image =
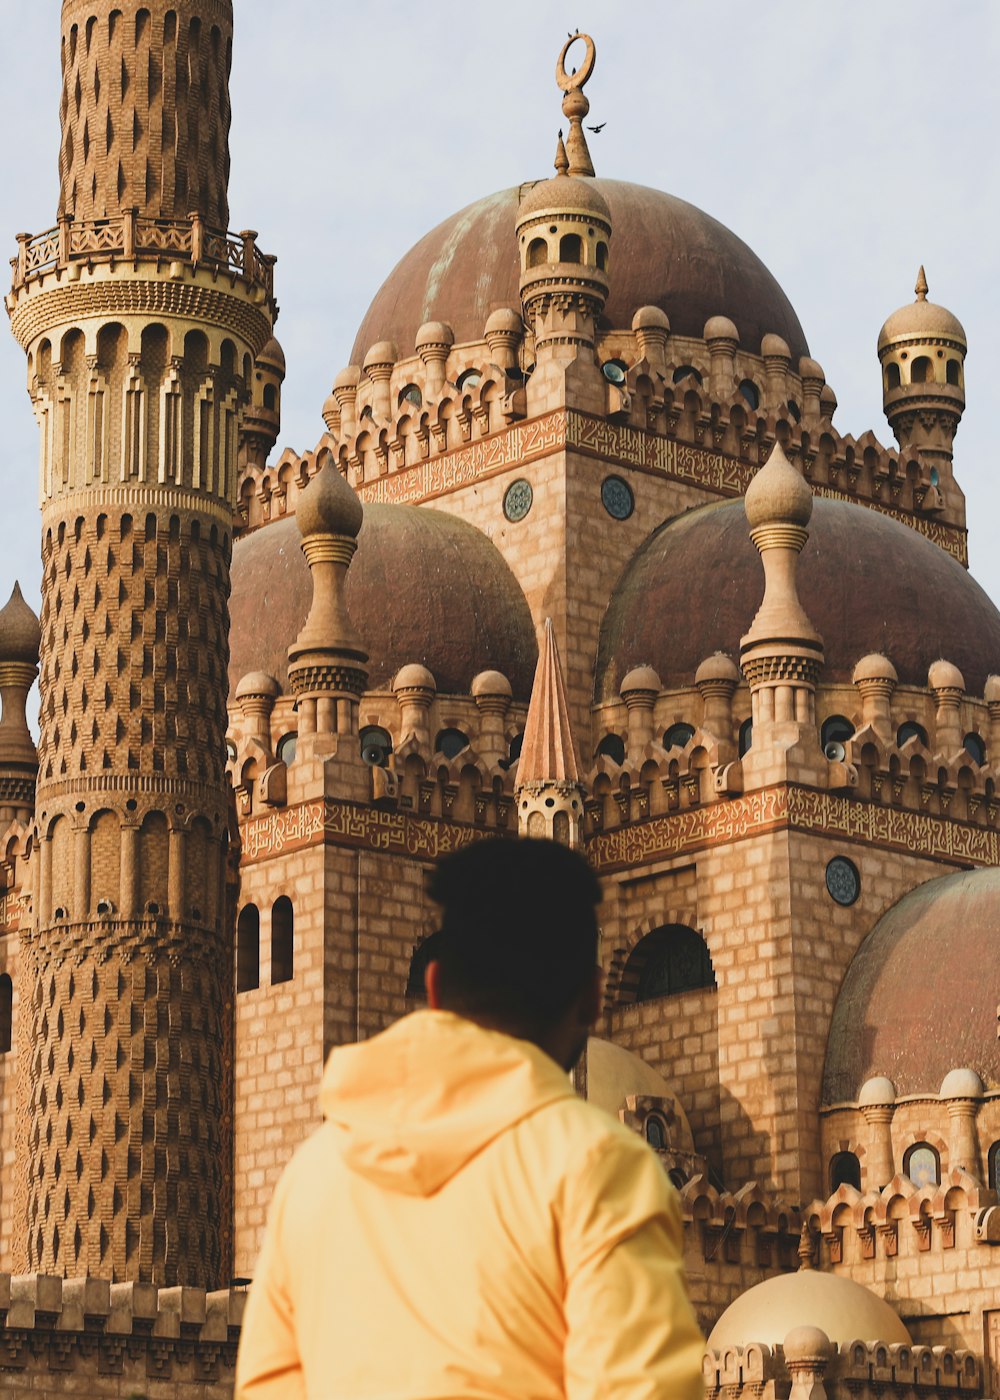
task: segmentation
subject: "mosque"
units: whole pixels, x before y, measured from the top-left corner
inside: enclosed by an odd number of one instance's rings
[[[314,1121],[320,1068],[331,1047],[372,1035],[421,1002],[424,942],[434,926],[424,878],[435,857],[487,835],[544,835],[579,846],[602,880],[603,1018],[577,1072],[577,1089],[643,1134],[680,1192],[689,1287],[707,1336],[706,1391],[711,1397],[1000,1396],[1000,977],[1000,613],[967,572],[965,502],[952,457],[964,405],[965,332],[918,274],[914,299],[886,319],[876,346],[892,443],[838,431],[835,396],[778,281],[734,232],[670,194],[595,174],[585,132],[594,41],[571,36],[556,64],[563,111],[553,176],[492,194],[446,219],[404,255],[373,300],[321,413],[325,430],[305,456],[279,449],[284,356],[275,338],[275,267],[252,231],[227,231],[232,0],[62,0],[61,200],[54,229],[18,238],[8,310],[40,432],[42,618],[16,590],[0,615],[0,1387],[6,1395],[214,1399],[230,1394],[242,1307],[274,1183]],[[40,671],[42,732],[36,748],[25,719],[25,697]]]

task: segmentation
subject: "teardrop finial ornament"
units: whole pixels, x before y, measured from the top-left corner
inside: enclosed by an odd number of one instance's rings
[[[915,288],[915,292],[917,301],[926,301],[929,290],[923,264],[919,268]]]
[[[567,175],[569,170],[569,162],[563,137],[563,133],[560,129],[558,136],[554,167],[558,175]]]

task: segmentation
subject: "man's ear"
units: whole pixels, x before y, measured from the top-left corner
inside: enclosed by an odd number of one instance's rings
[[[424,984],[430,1009],[441,1009],[440,990],[440,962],[433,960],[427,964],[424,975]]]

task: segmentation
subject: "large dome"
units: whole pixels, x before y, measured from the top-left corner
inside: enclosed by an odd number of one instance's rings
[[[800,599],[824,642],[825,662],[820,681],[850,683],[854,664],[867,653],[883,652],[893,661],[901,683],[926,686],[929,664],[942,656],[960,668],[970,694],[982,695],[987,675],[1000,671],[1000,613],[968,572],[949,554],[902,523],[870,509],[844,501],[816,498],[798,573]],[[691,686],[699,662],[717,650],[738,657],[741,636],[746,632],[762,600],[764,576],[740,499],[701,507],[669,521],[652,534],[632,558],[617,585],[602,624],[594,694],[598,702],[617,699],[622,678],[633,666],[652,665],[667,688]]]
[[[831,1341],[843,1347],[856,1340],[897,1344],[913,1344],[908,1331],[890,1305],[861,1285],[845,1277],[802,1268],[796,1273],[774,1276],[742,1293],[724,1312],[708,1338],[708,1349],[718,1352],[728,1347],[761,1343],[772,1348],[781,1345],[790,1331],[803,1326],[819,1327]]]
[[[410,506],[366,504],[358,549],[347,576],[347,605],[358,635],[369,653],[369,688],[387,689],[400,666],[416,662],[429,668],[441,693],[467,694],[474,675],[486,669],[500,670],[510,681],[515,699],[528,700],[537,659],[537,644],[529,607],[511,570],[492,542],[473,526],[444,512]],[[295,516],[259,528],[236,542],[232,566],[230,691],[247,672],[264,671],[287,685],[287,651],[305,621],[311,602],[311,580]]]
[[[722,314],[735,321],[743,348],[758,354],[764,334],[775,333],[789,344],[795,362],[809,350],[796,314],[777,281],[752,250],[725,226],[687,202],[651,188],[617,180],[598,179],[591,182],[610,206],[613,226],[610,268],[611,289],[601,325],[628,330],[637,308],[655,304],[668,314],[673,333],[700,338],[708,318]],[[429,320],[444,320],[453,327],[457,343],[481,340],[488,315],[499,306],[519,307],[519,266],[514,227],[523,186],[502,190],[465,208],[428,233],[403,257],[376,295],[360,327],[351,360],[360,365],[368,348],[377,341],[394,340],[402,356],[412,355],[418,328]]]
[[[892,1080],[897,1096],[937,1093],[946,1075],[956,1068],[973,1068],[988,1088],[1000,1088],[1000,1041],[995,1033],[1000,980],[997,971],[997,930],[1000,926],[1000,870],[991,868],[949,875],[927,882],[905,896],[880,919],[850,963],[832,1018],[822,1098],[823,1103],[854,1102],[864,1082],[877,1074]]]

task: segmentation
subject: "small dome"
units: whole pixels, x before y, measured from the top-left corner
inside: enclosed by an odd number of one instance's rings
[[[786,341],[781,337],[772,333],[768,333],[762,338],[761,347],[761,356],[766,357],[777,357],[791,360],[791,351]]]
[[[471,692],[473,698],[486,697],[512,697],[512,689],[509,681],[503,673],[495,670],[489,670],[478,673],[472,681]]]
[[[286,362],[283,350],[277,339],[272,336],[258,354],[256,361],[257,365],[264,365],[277,371],[283,379],[286,371]]]
[[[392,682],[392,688],[394,692],[409,689],[420,689],[435,692],[436,688],[435,678],[429,669],[417,663],[411,663],[402,667],[397,673]]]
[[[396,344],[390,340],[380,340],[370,346],[364,357],[363,366],[365,370],[378,366],[393,365],[399,360],[399,354]]]
[[[932,690],[945,689],[956,689],[964,692],[965,688],[964,678],[960,670],[949,662],[939,658],[933,662],[929,668],[928,675],[928,685]]]
[[[700,663],[695,673],[695,684],[700,685],[710,683],[714,681],[723,681],[738,685],[742,678],[740,670],[730,656],[722,652],[715,652]]]
[[[878,338],[879,351],[897,341],[924,338],[932,340],[940,338],[959,342],[963,348],[967,348],[967,336],[961,323],[948,309],[926,300],[928,289],[922,266],[919,271],[916,287],[916,300],[892,313],[883,325]]]
[[[969,1066],[989,1089],[1000,1089],[1000,1041],[997,1037],[996,929],[1000,926],[1000,869],[989,867],[928,880],[903,897],[883,915],[864,939],[847,970],[831,1020],[821,1102],[827,1104],[852,1100],[858,1086],[872,1074],[889,1074],[899,1096],[936,1094],[955,1066]],[[938,968],[938,975],[914,976],[914,969]]]
[[[281,689],[276,679],[265,672],[259,671],[253,671],[243,676],[237,685],[234,694],[237,700],[245,697],[256,696],[275,698],[280,695]]]
[[[876,1075],[870,1078],[862,1085],[858,1097],[859,1107],[893,1105],[896,1100],[896,1092],[892,1081],[885,1076]]]
[[[524,331],[524,324],[521,312],[509,307],[500,307],[491,312],[485,324],[484,332],[486,336],[496,333],[500,333],[522,335]]]
[[[420,326],[416,336],[415,345],[418,350],[423,346],[442,345],[450,346],[454,344],[455,338],[454,331],[450,325],[442,321],[429,321]]]
[[[756,474],[744,496],[744,506],[747,520],[752,528],[772,522],[787,522],[805,526],[810,521],[813,505],[812,492],[800,473],[790,464],[780,444],[776,442],[766,463]]]
[[[10,599],[0,612],[0,660],[38,665],[41,639],[41,630],[38,617],[24,599],[18,583],[15,582]]]
[[[987,703],[995,703],[1000,701],[1000,676],[996,675],[991,675],[987,677],[984,688],[984,698]]]
[[[301,535],[324,534],[357,537],[362,525],[364,513],[360,500],[329,457],[302,493],[297,506],[296,517]]]
[[[625,1100],[632,1095],[671,1099],[678,1119],[670,1144],[688,1153],[694,1150],[692,1133],[685,1111],[668,1081],[651,1065],[639,1055],[603,1038],[590,1036],[586,1049],[586,1096],[588,1101],[616,1118],[625,1106]]]
[[[808,378],[821,380],[825,381],[825,372],[819,362],[809,357],[802,357],[799,362],[798,373],[804,379]]]
[[[639,308],[632,317],[632,331],[647,330],[658,330],[669,333],[671,328],[669,317],[660,307],[653,305],[647,305]]]
[[[838,399],[836,393],[828,383],[825,383],[820,392],[820,401],[822,409],[826,417],[832,417],[838,405]]]
[[[334,390],[341,388],[357,388],[360,382],[361,372],[360,367],[355,364],[350,364],[340,371],[335,377],[333,386]]]
[[[895,667],[887,657],[880,653],[871,653],[861,658],[855,666],[852,675],[852,680],[854,684],[868,680],[883,680],[898,684],[898,677]]]
[[[704,328],[704,338],[706,342],[716,339],[739,342],[739,332],[735,324],[730,318],[720,315],[714,315],[706,322]]]
[[[531,186],[520,203],[517,212],[517,225],[542,212],[557,214],[561,212],[571,213],[580,212],[592,215],[609,227],[611,218],[607,202],[590,179],[565,175],[557,175],[549,179],[538,182]]]
[[[508,677],[516,699],[529,699],[538,653],[536,633],[528,605],[513,573],[494,543],[468,522],[435,509],[370,502],[365,504],[358,548],[346,576],[345,601],[356,632],[368,652],[369,690],[388,690],[401,667],[415,662],[427,668],[443,694],[467,694],[471,677],[482,669],[496,669]],[[232,569],[230,686],[248,671],[264,670],[285,684],[288,664],[287,651],[301,630],[312,605],[312,577],[302,550],[296,516],[291,514],[248,533],[234,543]]]
[[[661,687],[660,679],[655,670],[648,666],[638,666],[628,672],[621,682],[620,693],[623,697],[633,692],[651,692],[655,694],[659,694]]]
[[[833,1349],[830,1339],[821,1328],[813,1326],[798,1326],[786,1335],[783,1345],[783,1351],[786,1362],[820,1362],[830,1357]]]
[[[945,1077],[941,1085],[939,1096],[942,1100],[957,1099],[980,1099],[985,1089],[978,1073],[968,1068],[958,1068],[950,1071]]]
[[[913,1345],[911,1336],[893,1308],[866,1288],[846,1277],[802,1268],[798,1272],[771,1277],[740,1295],[724,1312],[708,1337],[708,1349],[719,1352],[730,1346],[743,1347],[756,1342],[773,1348],[781,1345],[788,1334],[800,1328],[820,1329],[831,1342],[844,1346],[855,1340]]]

